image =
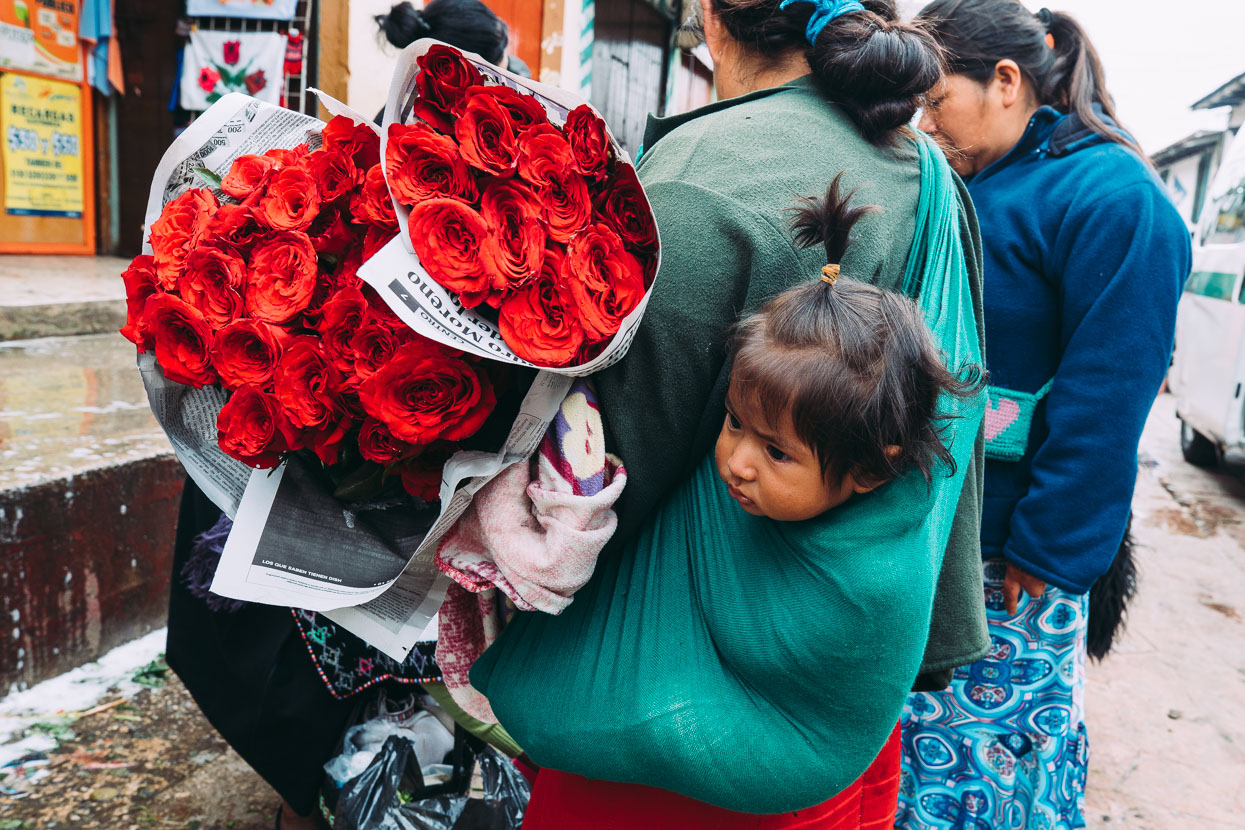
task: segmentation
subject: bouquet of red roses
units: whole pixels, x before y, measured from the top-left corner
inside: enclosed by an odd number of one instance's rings
[[[514,80],[442,43],[420,48],[409,90],[397,87],[411,122],[388,124],[382,162],[408,248],[424,271],[486,325],[493,324],[515,357],[543,368],[582,367],[602,353],[630,316],[637,320],[658,265],[658,236],[650,208],[632,168],[614,144],[602,119],[586,104],[565,111],[553,100],[515,90]]]
[[[379,138],[372,128],[338,115],[323,128],[319,149],[302,146],[239,156],[221,179],[199,171],[223,196],[219,200],[210,188],[191,188],[167,203],[150,229],[151,254],[136,257],[124,274],[129,314],[122,333],[142,351],[152,351],[166,378],[197,388],[217,384],[230,393],[217,418],[219,447],[227,454],[254,468],[274,468],[288,452],[312,451],[324,465],[360,466],[399,475],[405,490],[425,501],[437,500],[443,465],[459,441],[477,432],[495,406],[494,376],[498,367],[416,334],[356,275],[360,264],[399,232],[379,158]]]

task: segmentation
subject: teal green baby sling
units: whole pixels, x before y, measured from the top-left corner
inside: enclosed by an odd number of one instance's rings
[[[937,469],[931,482],[914,472],[809,521],[785,524],[747,514],[728,496],[710,457],[666,500],[646,527],[620,554],[603,562],[563,615],[519,613],[471,671],[472,684],[487,696],[498,719],[537,764],[594,778],[651,785],[734,810],[755,813],[786,813],[826,801],[851,784],[868,767],[894,727],[923,655],[937,577],[983,412],[984,394],[966,400],[947,397],[941,411],[959,416],[946,422],[945,437],[957,467]],[[964,367],[982,360],[959,229],[960,204],[948,165],[929,140],[918,140],[922,177],[915,238],[903,289],[917,301],[950,367]]]

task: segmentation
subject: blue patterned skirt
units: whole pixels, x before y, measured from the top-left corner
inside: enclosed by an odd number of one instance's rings
[[[1004,560],[985,561],[985,597],[991,642],[991,652],[973,665],[959,668],[950,687],[943,692],[910,694],[902,716],[902,773],[896,827],[914,830],[1062,830],[1085,827],[1082,815],[1089,746],[1083,719],[1083,693],[1088,598],[1050,587],[1036,600],[1022,593],[1017,615],[1009,617],[1003,607]]]

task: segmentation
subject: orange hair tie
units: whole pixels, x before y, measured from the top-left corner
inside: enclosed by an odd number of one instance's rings
[[[1053,34],[1047,33],[1045,36],[1045,42],[1048,47],[1053,50],[1055,49],[1055,40]]]
[[[820,280],[832,286],[835,285],[840,274],[840,265],[836,264],[827,264],[821,268],[822,275]]]

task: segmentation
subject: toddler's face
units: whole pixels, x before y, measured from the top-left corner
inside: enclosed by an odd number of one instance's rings
[[[718,473],[731,494],[746,512],[782,521],[799,521],[815,517],[843,503],[855,492],[864,492],[871,488],[858,486],[852,476],[847,476],[842,483],[834,486],[827,484],[815,453],[796,436],[790,416],[786,415],[776,428],[769,425],[758,403],[739,393],[733,380],[727,398],[727,414],[716,445],[715,456]]]

